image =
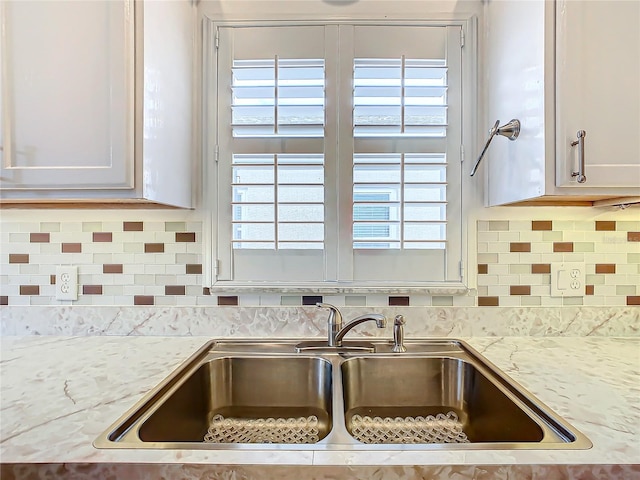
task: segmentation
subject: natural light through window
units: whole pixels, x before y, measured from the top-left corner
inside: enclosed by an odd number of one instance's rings
[[[211,120],[215,141],[215,217],[213,221],[216,280],[232,282],[326,282],[358,284],[394,281],[422,282],[460,280],[461,256],[462,49],[460,25],[335,25],[219,26],[216,31],[215,93]]]
[[[446,114],[446,80],[447,70],[443,59],[434,60],[424,59],[406,59],[402,57],[393,59],[356,59],[354,63],[354,136],[374,136],[403,134],[433,136],[445,136],[447,123]]]
[[[354,157],[353,175],[354,223],[354,248],[446,248],[446,164],[444,155],[414,154],[359,154]],[[367,231],[373,232],[368,237],[363,233]]]
[[[272,60],[235,60],[233,68],[233,88],[232,121],[234,136],[289,135],[312,136],[322,136],[324,129],[324,60],[308,59],[281,59],[277,56]]]
[[[308,248],[319,249],[323,248],[324,234],[324,192],[323,155],[318,155],[267,154],[263,155],[233,155],[233,242],[234,248],[262,248],[267,249]]]

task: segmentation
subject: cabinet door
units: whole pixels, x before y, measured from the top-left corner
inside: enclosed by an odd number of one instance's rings
[[[532,1],[495,1],[485,3],[486,40],[485,61],[487,100],[487,114],[484,124],[482,142],[486,141],[489,129],[497,119],[503,125],[513,118],[521,121],[521,133],[515,142],[499,136],[493,138],[482,166],[487,172],[487,205],[498,205],[532,199],[544,195],[549,175],[547,167],[548,147],[553,141],[553,132],[546,121],[549,111],[554,111],[547,103],[548,80],[553,81],[553,77],[549,78],[546,37],[548,33],[553,11],[548,9],[546,2]],[[512,45],[517,45],[516,54],[511,54],[508,48]]]
[[[0,186],[4,189],[133,188],[133,120],[134,116],[133,97],[133,4],[131,0],[106,0],[102,1],[2,1],[0,5],[0,21],[3,27],[0,42],[0,62],[2,69],[1,100],[1,145],[2,165]]]
[[[557,159],[556,186],[609,187],[640,187],[640,31],[638,24],[640,17],[640,1],[584,1],[558,0],[556,13],[557,65]],[[585,168],[586,182],[579,185],[571,174],[578,170],[578,146],[571,147],[579,130],[585,130]]]

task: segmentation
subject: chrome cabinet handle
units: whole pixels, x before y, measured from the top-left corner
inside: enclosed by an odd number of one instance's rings
[[[571,146],[578,146],[578,172],[572,172],[572,177],[577,177],[576,179],[578,183],[585,183],[587,179],[585,173],[585,143],[586,131],[580,129],[577,133],[577,139],[578,140],[571,142]]]
[[[499,123],[499,119],[489,131],[489,137],[471,172],[469,176],[474,176],[478,168],[480,163],[486,152],[491,142],[495,135],[499,135],[504,136],[513,141],[518,138],[520,131],[520,121],[516,119],[513,119],[501,127],[498,127]]]

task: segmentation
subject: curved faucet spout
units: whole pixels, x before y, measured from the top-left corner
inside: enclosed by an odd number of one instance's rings
[[[365,322],[370,321],[375,321],[377,328],[386,328],[387,320],[385,316],[381,314],[374,314],[366,314],[355,318],[343,327],[335,334],[334,339],[334,344],[337,346],[341,346],[344,336],[352,329],[356,326]]]

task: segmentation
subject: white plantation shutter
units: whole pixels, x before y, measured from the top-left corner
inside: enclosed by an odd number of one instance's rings
[[[462,143],[460,26],[376,26],[330,25],[248,27],[226,26],[218,28],[217,90],[215,116],[217,198],[215,256],[218,264],[217,281],[242,284],[253,282],[299,284],[372,285],[460,281],[461,237],[460,147]]]
[[[355,232],[362,232],[365,225],[383,227],[388,231],[386,238],[380,235],[368,239],[370,248],[401,249],[444,249],[446,245],[446,165],[444,155],[410,154],[355,154],[353,170],[354,206],[354,248],[367,248],[362,245],[362,235],[355,236]]]
[[[360,282],[444,281],[459,278],[461,223],[460,203],[461,188],[460,148],[462,144],[461,113],[461,66],[460,29],[455,27],[354,26],[353,31],[353,105],[351,149],[343,148],[340,155],[352,157],[350,172],[342,171],[351,176],[353,200],[353,235],[350,252],[343,246],[343,254],[353,257],[352,268],[342,270],[342,276]],[[388,219],[366,219],[361,216],[362,208],[374,205],[389,209]],[[388,199],[375,202],[359,199],[366,194],[386,194]],[[365,243],[361,234],[366,226],[372,233]],[[382,238],[383,231],[388,231],[388,238]]]
[[[311,136],[322,137],[324,132],[324,61],[320,59],[283,59],[276,55],[272,60],[234,60],[232,70],[232,127],[234,137],[285,136]]]
[[[324,204],[325,52],[324,44],[325,28],[321,26],[292,27],[225,27],[219,29],[219,71],[217,120],[219,144],[218,177],[219,203],[217,228],[218,236],[219,279],[238,281],[323,281]]]
[[[315,154],[260,154],[256,155],[233,155],[233,197],[231,202],[233,210],[233,249],[322,249],[324,240],[324,184],[323,156]]]
[[[444,59],[434,60],[406,59],[404,56],[400,58],[380,59],[369,59],[357,58],[354,62],[354,133],[356,137],[405,135],[442,137],[446,136],[447,118],[447,106],[446,102],[447,86],[447,70]]]

